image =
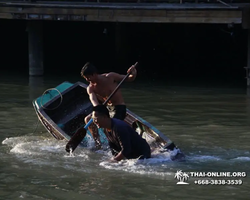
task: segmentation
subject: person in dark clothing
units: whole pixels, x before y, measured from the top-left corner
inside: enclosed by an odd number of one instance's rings
[[[111,151],[114,157],[110,160],[115,161],[119,161],[123,159],[136,159],[134,158],[142,159],[151,157],[151,151],[150,147],[146,141],[146,140],[141,137],[138,133],[125,122],[121,120],[113,118],[110,118],[108,109],[102,105],[98,105],[93,107],[93,111],[92,115],[93,121],[97,126],[99,128],[104,128],[104,132],[108,140]]]

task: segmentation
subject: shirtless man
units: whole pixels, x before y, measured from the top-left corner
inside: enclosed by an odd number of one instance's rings
[[[90,84],[87,88],[87,93],[89,94],[89,98],[93,106],[96,106],[103,103],[110,95],[115,89],[119,83],[126,75],[123,75],[113,72],[101,74],[98,74],[98,72],[94,65],[90,63],[86,63],[81,71],[81,76],[87,80]],[[107,105],[108,109],[113,112],[113,118],[118,118],[116,119],[124,120],[126,116],[126,106],[124,101],[120,90],[118,89],[117,91],[109,101]],[[99,148],[101,147],[100,137],[99,136],[97,127],[92,123],[88,128],[92,135],[96,143],[96,147]],[[126,71],[131,73],[126,80],[129,81],[133,81],[136,77],[137,71],[134,65],[133,65]],[[89,115],[85,117],[85,124],[91,119],[92,115],[93,114],[89,114]]]

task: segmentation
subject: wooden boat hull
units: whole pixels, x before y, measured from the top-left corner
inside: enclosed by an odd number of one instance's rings
[[[78,82],[74,84],[68,82],[64,82],[53,89],[49,89],[44,92],[43,95],[34,100],[33,103],[34,108],[39,119],[43,125],[53,137],[59,140],[66,139],[64,140],[69,141],[79,127],[84,126],[84,118],[92,112],[92,105],[87,94],[86,89],[87,85],[81,82]],[[175,145],[172,141],[157,129],[149,123],[134,113],[127,109],[127,113],[126,117],[124,121],[136,130],[142,137],[146,139],[152,149],[159,148],[163,151],[171,151],[171,160],[184,160],[185,156]],[[106,137],[101,129],[99,129],[100,139],[103,144],[108,144]],[[91,136],[90,135],[84,138],[80,145],[81,147],[87,146]]]

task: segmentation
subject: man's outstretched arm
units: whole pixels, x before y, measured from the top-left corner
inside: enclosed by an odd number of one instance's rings
[[[137,75],[137,71],[134,65],[132,65],[127,71],[128,74],[130,72],[131,73],[126,80],[127,81],[131,82],[134,81]],[[126,75],[122,75],[114,72],[111,72],[107,75],[113,78],[116,82],[120,82]]]

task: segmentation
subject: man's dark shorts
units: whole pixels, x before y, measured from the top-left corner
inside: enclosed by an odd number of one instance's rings
[[[124,120],[126,116],[126,105],[117,105],[115,106],[107,106],[108,111],[109,109],[110,117],[112,118],[121,119],[119,120]]]

